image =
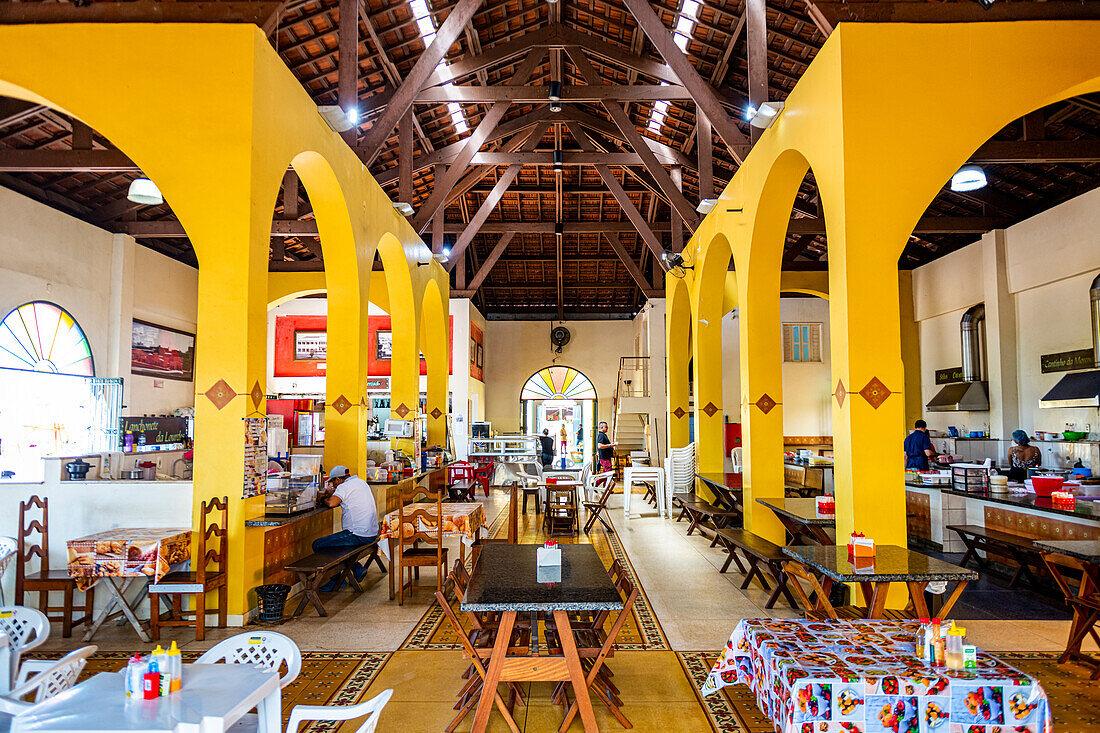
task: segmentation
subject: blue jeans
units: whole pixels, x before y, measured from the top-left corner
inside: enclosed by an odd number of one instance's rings
[[[377,537],[364,537],[356,535],[347,529],[336,533],[318,538],[312,542],[312,549],[315,551],[338,548],[350,548],[377,543]]]

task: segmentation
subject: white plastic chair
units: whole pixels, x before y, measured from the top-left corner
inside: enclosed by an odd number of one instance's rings
[[[4,606],[6,602],[4,598],[2,582],[4,574],[16,555],[18,545],[16,539],[12,537],[0,536],[0,606]]]
[[[0,712],[15,715],[30,709],[36,704],[52,697],[73,687],[85,667],[87,658],[99,648],[95,645],[89,645],[72,652],[32,677],[24,683],[15,687],[11,692],[4,696],[0,696]]]
[[[742,473],[742,452],[743,450],[741,446],[736,446],[731,451],[731,462],[734,473]]]
[[[50,621],[40,610],[21,606],[1,606],[0,611],[0,631],[8,637],[11,667],[9,677],[14,687],[21,685],[31,673],[41,672],[53,665],[54,660],[28,660],[21,663],[22,655],[40,646],[48,639],[50,632]]]
[[[693,491],[695,483],[696,463],[695,444],[692,443],[685,447],[671,449],[667,458],[665,467],[666,473],[666,504],[670,517],[672,512],[672,498],[677,493],[685,493]]]
[[[297,705],[292,709],[285,733],[297,733],[301,723],[309,721],[346,721],[366,717],[362,725],[357,729],[356,733],[373,733],[376,729],[382,710],[393,694],[393,689],[387,689],[370,700],[355,705],[327,706]]]
[[[285,663],[288,671],[280,677],[280,687],[284,688],[296,679],[300,673],[302,664],[301,652],[296,644],[288,637],[280,633],[271,631],[241,633],[217,643],[196,660],[196,664],[212,664],[224,661],[233,664],[248,664],[278,672],[281,666]]]

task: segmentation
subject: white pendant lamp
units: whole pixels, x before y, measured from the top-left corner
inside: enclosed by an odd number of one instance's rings
[[[952,177],[950,187],[952,191],[965,192],[981,189],[987,185],[987,179],[986,175],[981,167],[974,165],[965,165],[956,172]]]
[[[158,205],[164,203],[163,197],[157,186],[150,180],[146,178],[138,178],[132,181],[128,189],[127,199],[135,203],[146,205]]]

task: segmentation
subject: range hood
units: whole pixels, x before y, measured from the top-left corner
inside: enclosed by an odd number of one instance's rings
[[[1094,370],[1067,373],[1039,402],[1041,408],[1085,407],[1100,408],[1100,274],[1090,284],[1090,306],[1092,345]]]
[[[988,411],[990,407],[989,402],[988,383],[981,380],[980,324],[985,318],[984,304],[978,304],[967,310],[960,321],[961,333],[963,382],[945,385],[925,407],[930,412],[969,411]]]

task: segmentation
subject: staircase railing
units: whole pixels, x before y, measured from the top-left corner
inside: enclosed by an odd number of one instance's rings
[[[613,404],[613,434],[618,436],[620,427],[620,412],[623,398],[640,397],[646,397],[650,396],[649,373],[649,356],[628,356],[620,357],[620,361]],[[643,432],[648,422],[648,413],[642,425]]]

